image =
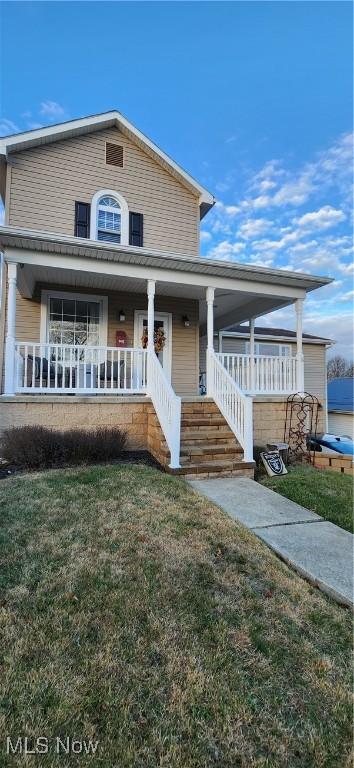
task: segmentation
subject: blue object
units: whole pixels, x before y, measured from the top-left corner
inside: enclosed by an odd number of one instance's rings
[[[354,378],[351,377],[335,378],[328,383],[328,411],[354,412]]]
[[[311,436],[310,445],[312,450],[321,451],[326,448],[343,455],[354,455],[354,443],[352,439],[344,436],[338,437],[331,434],[324,434],[320,436]]]

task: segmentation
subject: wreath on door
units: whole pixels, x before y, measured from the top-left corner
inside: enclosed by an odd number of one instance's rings
[[[164,330],[161,326],[160,328],[155,329],[154,334],[154,345],[155,353],[158,354],[163,350],[166,342],[166,338]],[[145,327],[141,338],[142,348],[146,349],[148,345],[148,334],[147,329]]]

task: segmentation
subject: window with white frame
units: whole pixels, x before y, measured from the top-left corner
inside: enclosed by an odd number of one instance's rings
[[[99,336],[100,318],[100,302],[69,298],[49,297],[48,308],[48,321],[47,330],[49,343],[53,344],[98,346],[100,342]]]
[[[255,355],[272,356],[291,356],[291,345],[283,344],[279,343],[265,342],[255,342]],[[250,350],[250,343],[246,341],[246,353],[249,354]]]
[[[97,209],[97,239],[102,241],[120,243],[121,241],[121,209],[117,199],[111,196],[102,196],[98,202]]]

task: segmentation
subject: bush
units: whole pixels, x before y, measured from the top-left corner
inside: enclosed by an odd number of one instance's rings
[[[91,431],[80,429],[76,429],[65,431],[54,431],[41,426],[26,426],[12,428],[5,431],[3,439],[1,453],[3,457],[13,464],[20,468],[33,469],[46,468],[71,464],[80,464],[100,462],[106,462],[118,458],[124,449],[126,442],[126,433],[118,428],[110,427],[101,427]]]

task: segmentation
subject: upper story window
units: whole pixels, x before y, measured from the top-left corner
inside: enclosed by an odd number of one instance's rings
[[[129,245],[129,211],[127,203],[123,196],[113,190],[100,190],[93,196],[91,206],[91,215],[90,238],[97,240],[125,245]]]
[[[108,196],[104,196],[98,201],[97,212],[97,239],[103,241],[121,243],[121,211],[119,203],[114,197]]]

